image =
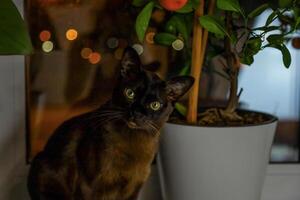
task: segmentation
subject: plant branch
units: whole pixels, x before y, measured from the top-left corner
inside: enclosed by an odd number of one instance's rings
[[[228,68],[229,67],[230,87],[230,91],[229,98],[227,106],[225,110],[226,113],[234,113],[237,107],[238,103],[238,97],[237,93],[238,85],[238,77],[240,64],[236,54],[232,51],[230,38],[226,37],[224,41],[225,45],[224,43],[226,54],[226,59]],[[232,17],[231,13],[227,12],[226,13],[226,19],[225,17],[226,23],[226,28],[227,30],[230,35],[232,34],[231,30],[232,22]]]

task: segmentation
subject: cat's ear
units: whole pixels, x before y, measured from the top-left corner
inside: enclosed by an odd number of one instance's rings
[[[194,82],[194,78],[190,76],[179,76],[173,78],[167,82],[166,89],[168,100],[172,101],[176,101],[188,91],[192,86]]]
[[[131,77],[137,75],[141,70],[141,62],[138,53],[133,48],[129,47],[127,47],[124,52],[121,62],[121,76],[124,77]]]

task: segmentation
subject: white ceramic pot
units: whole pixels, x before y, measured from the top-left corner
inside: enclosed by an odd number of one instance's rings
[[[148,179],[144,185],[143,186],[139,194],[138,200],[161,200],[161,190],[159,182],[159,178],[158,174],[157,165],[155,164],[154,163],[151,167],[151,173]]]
[[[159,172],[163,198],[165,200],[259,200],[261,197],[261,193],[264,181],[266,169],[268,164],[270,151],[277,123],[276,118],[268,123],[262,125],[239,127],[202,127],[173,124],[167,123],[163,131],[158,160]]]

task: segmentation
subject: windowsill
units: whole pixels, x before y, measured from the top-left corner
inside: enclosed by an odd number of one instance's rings
[[[267,171],[267,176],[282,175],[288,175],[286,176],[295,175],[300,175],[300,163],[297,163],[293,164],[269,164]]]

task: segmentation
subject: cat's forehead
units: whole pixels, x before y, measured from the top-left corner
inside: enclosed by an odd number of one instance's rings
[[[159,77],[159,76],[152,72],[144,71],[143,72],[139,74],[135,80],[129,80],[125,81],[125,86],[128,86],[133,89],[146,90],[157,90],[164,89],[165,83],[165,81],[161,80]]]

